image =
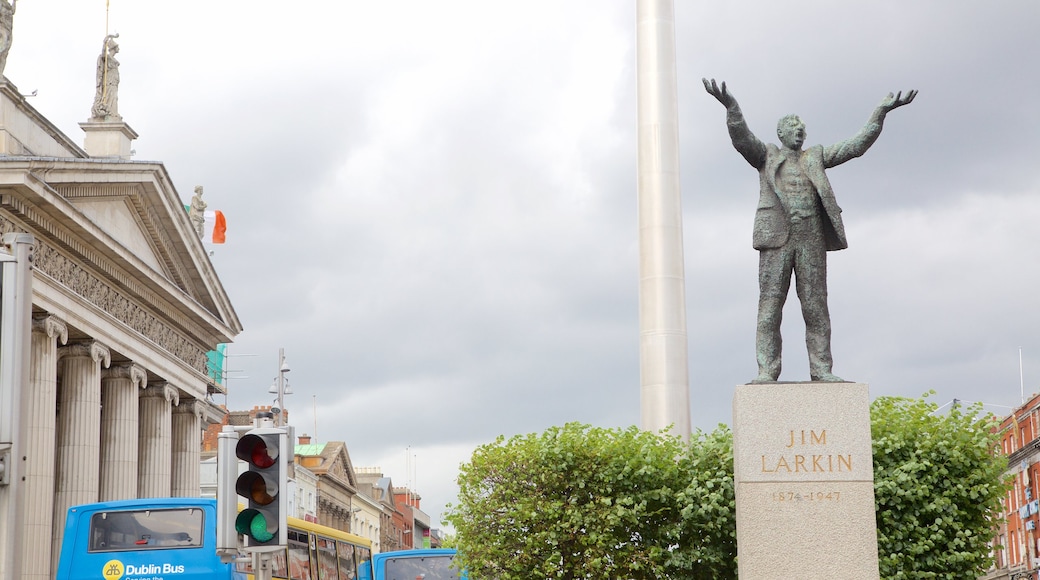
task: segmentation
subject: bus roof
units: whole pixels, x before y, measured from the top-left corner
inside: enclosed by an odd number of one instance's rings
[[[160,508],[168,507],[172,508],[186,506],[200,506],[207,505],[216,507],[216,499],[191,497],[175,497],[173,498],[158,498],[119,500],[78,505],[71,507],[69,511],[98,511],[135,508],[146,506]]]

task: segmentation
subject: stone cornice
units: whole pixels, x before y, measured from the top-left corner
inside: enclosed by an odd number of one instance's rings
[[[126,294],[76,261],[68,257],[53,246],[50,241],[37,237],[34,255],[34,269],[37,275],[44,275],[123,323],[204,376],[208,374],[206,352],[147,309],[131,300]],[[154,294],[143,291],[139,284],[128,279],[130,287],[140,291],[134,293],[148,299],[152,306],[160,302]],[[0,234],[22,231],[11,221],[0,215]],[[95,253],[96,263],[104,263]]]
[[[46,234],[46,240],[37,235],[36,264],[48,257],[44,252],[63,254],[59,249],[64,249],[73,256],[79,256],[86,262],[95,266],[105,276],[139,297],[140,301],[170,319],[179,320],[183,318],[179,308],[160,298],[159,294],[143,285],[138,278],[114,267],[110,259],[104,257],[94,249],[76,239],[67,231],[56,226],[53,220],[11,195],[4,195],[3,206],[18,214]],[[12,221],[0,216],[0,233],[22,232],[24,228],[20,228]],[[202,334],[202,326],[187,326],[189,331]],[[175,289],[187,293],[184,288],[176,284],[172,284],[171,292]],[[142,263],[138,268],[145,271],[149,268]],[[55,191],[57,198],[62,199],[60,195]],[[128,259],[138,260],[135,256]]]

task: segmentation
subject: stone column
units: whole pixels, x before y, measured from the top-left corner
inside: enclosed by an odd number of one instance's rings
[[[56,425],[58,342],[65,344],[68,338],[67,326],[60,319],[49,315],[35,317],[32,324],[31,349],[25,423],[26,453],[25,479],[23,486],[27,517],[23,531],[22,548],[22,578],[46,580],[51,579],[50,568],[55,479],[55,435]]]
[[[132,363],[114,365],[102,373],[102,403],[100,469],[100,490],[99,497],[101,501],[132,499],[137,497],[139,415],[138,390],[147,384],[147,374],[144,368]]]
[[[56,568],[68,507],[98,501],[99,483],[101,404],[101,369],[110,365],[112,356],[106,347],[95,341],[68,345],[58,350],[62,365],[62,376],[58,408],[56,456],[56,476],[52,536],[52,570]]]
[[[172,497],[198,497],[200,493],[200,459],[202,440],[202,421],[203,411],[202,402],[195,399],[182,400],[173,410],[172,423],[173,438],[172,443]]]
[[[179,402],[178,390],[167,381],[147,385],[140,397],[140,426],[138,488],[138,495],[143,498],[169,497],[171,490],[172,467],[171,462],[171,424],[172,406]]]

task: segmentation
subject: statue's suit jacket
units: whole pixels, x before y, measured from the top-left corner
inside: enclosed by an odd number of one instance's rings
[[[753,247],[758,250],[781,248],[787,241],[790,233],[790,214],[776,183],[778,173],[786,158],[778,146],[761,142],[749,129],[738,106],[734,104],[727,109],[727,123],[733,145],[760,174],[760,195],[753,230]],[[881,131],[884,113],[878,108],[867,124],[855,137],[831,146],[816,145],[802,151],[799,162],[803,171],[815,188],[823,226],[826,251],[846,249],[848,245],[839,207],[825,170],[862,155],[875,142]]]

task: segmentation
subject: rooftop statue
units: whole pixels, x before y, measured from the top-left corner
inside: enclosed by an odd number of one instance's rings
[[[803,150],[806,133],[804,123],[795,114],[781,118],[776,128],[782,147],[763,143],[750,131],[737,102],[724,83],[703,79],[705,90],[726,107],[728,129],[734,148],[760,173],[760,194],[753,229],[753,247],[760,252],[759,277],[759,300],[756,343],[758,374],[753,383],[777,382],[781,371],[781,316],[793,276],[804,319],[811,380],[818,382],[843,382],[832,371],[831,326],[827,301],[826,252],[845,249],[848,244],[835,196],[824,170],[863,155],[879,136],[887,113],[914,100],[917,91],[887,95],[873,112],[865,126],[854,137],[830,146],[815,145]]]
[[[0,76],[4,72],[9,51],[12,45],[13,33],[13,19],[16,9],[17,0],[0,0]]]
[[[121,120],[118,109],[119,64],[115,57],[119,51],[119,47],[115,40],[119,34],[105,36],[102,50],[97,61],[96,86],[96,94],[92,108],[92,114],[91,119],[96,121],[113,120]]]
[[[203,186],[199,185],[194,188],[195,195],[192,197],[189,208],[189,217],[197,234],[201,238],[204,234],[205,211],[207,207],[207,203],[202,199],[203,191]]]

